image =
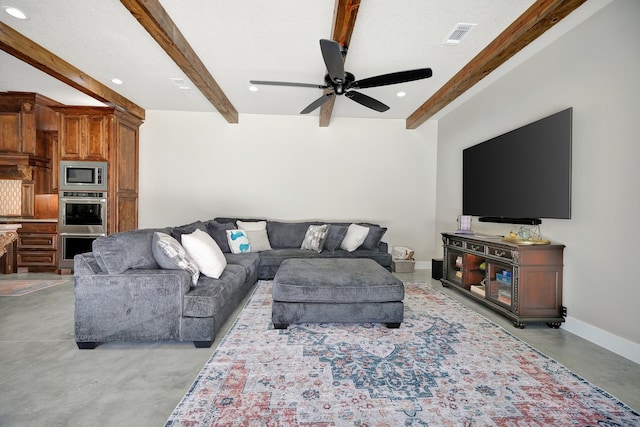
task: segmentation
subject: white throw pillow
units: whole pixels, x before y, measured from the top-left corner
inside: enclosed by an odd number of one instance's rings
[[[246,234],[245,230],[226,230],[228,244],[231,251],[234,254],[250,252],[250,243]]]
[[[369,228],[355,224],[352,224],[348,227],[346,235],[343,240],[340,247],[348,252],[352,252],[362,245],[367,236],[369,232]]]
[[[209,277],[217,279],[220,277],[227,265],[226,259],[222,251],[210,235],[202,230],[196,229],[193,233],[182,235],[182,245],[195,261],[201,273]]]
[[[256,252],[263,251],[272,249],[268,237],[266,229],[267,221],[262,221],[246,222],[238,220],[237,223],[238,228],[246,232],[250,245],[250,252]]]

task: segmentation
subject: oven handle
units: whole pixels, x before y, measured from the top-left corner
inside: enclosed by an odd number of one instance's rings
[[[108,199],[104,198],[78,198],[68,197],[64,197],[59,199],[59,201],[63,203],[68,202],[93,203],[97,202],[100,203],[106,203]]]
[[[85,237],[103,237],[108,235],[105,233],[95,233],[79,232],[73,233],[75,232],[61,232],[57,233],[61,236],[65,236],[78,237],[78,236]]]

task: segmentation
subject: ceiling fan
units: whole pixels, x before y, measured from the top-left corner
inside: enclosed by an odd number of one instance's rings
[[[336,41],[325,39],[320,39],[320,46],[324,61],[328,72],[325,76],[325,85],[302,83],[270,81],[250,80],[250,84],[284,86],[305,87],[331,90],[314,101],[302,110],[300,114],[307,114],[318,108],[335,95],[344,95],[348,98],[364,106],[380,112],[388,111],[389,107],[380,101],[351,89],[359,89],[396,84],[432,77],[432,69],[424,68],[397,72],[356,80],[354,74],[344,71],[343,49]]]

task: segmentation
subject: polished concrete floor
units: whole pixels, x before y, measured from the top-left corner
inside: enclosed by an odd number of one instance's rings
[[[71,276],[32,274],[2,275],[0,280],[40,277],[68,278],[70,282],[18,297],[0,297],[0,426],[66,426],[114,426],[158,427],[163,425],[214,351],[219,338],[211,349],[197,349],[190,343],[163,342],[157,343],[112,343],[100,345],[94,350],[78,350],[74,341],[73,318],[73,285]],[[517,329],[505,318],[462,296],[456,290],[443,288],[438,281],[431,281],[430,270],[418,270],[413,273],[397,274],[404,281],[423,281],[491,319],[513,334],[640,412],[640,365],[634,363],[561,329],[555,330],[542,325],[529,325],[524,329]],[[232,324],[230,319],[221,334]]]

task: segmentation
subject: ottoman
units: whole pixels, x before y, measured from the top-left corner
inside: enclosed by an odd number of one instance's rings
[[[288,259],[283,261],[275,276],[273,285],[272,321],[275,329],[286,329],[291,323],[384,323],[390,328],[398,328],[403,320],[404,308],[403,304],[404,292],[403,283],[375,261],[368,259]]]

